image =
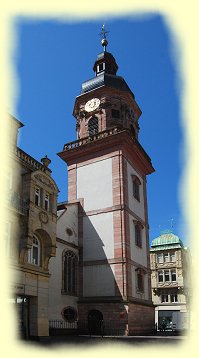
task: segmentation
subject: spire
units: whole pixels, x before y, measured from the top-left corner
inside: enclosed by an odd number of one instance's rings
[[[102,25],[102,30],[100,34],[102,38],[101,43],[104,49],[104,52],[106,52],[106,48],[108,44],[108,42],[106,38],[106,34],[110,31],[105,31],[105,24]]]

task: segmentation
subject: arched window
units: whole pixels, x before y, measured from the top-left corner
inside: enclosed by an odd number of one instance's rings
[[[28,262],[35,265],[40,265],[40,253],[41,249],[40,246],[40,242],[36,236],[33,236],[33,241],[32,246],[28,251]]]
[[[77,293],[77,257],[74,252],[70,251],[66,251],[64,255],[64,277],[63,288],[65,293],[76,295]]]
[[[88,128],[89,136],[97,134],[99,130],[98,125],[98,119],[95,117],[94,117],[90,119],[88,124]]]

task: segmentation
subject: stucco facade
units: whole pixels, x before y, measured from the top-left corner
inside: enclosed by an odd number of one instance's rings
[[[93,68],[97,76],[83,83],[81,93],[76,99],[73,114],[76,119],[77,140],[64,145],[63,151],[57,154],[68,164],[68,205],[78,200],[79,204],[78,226],[79,268],[78,324],[80,331],[88,332],[90,328],[99,333],[102,322],[106,333],[110,332],[110,326],[116,327],[121,334],[130,334],[141,332],[152,331],[154,327],[154,310],[151,298],[150,269],[148,234],[149,227],[148,220],[146,182],[146,176],[154,171],[150,159],[140,144],[138,139],[139,127],[138,122],[141,112],[134,95],[122,77],[116,75],[118,67],[112,54],[106,52],[99,54]]]
[[[54,181],[51,176],[51,171],[48,167],[50,161],[47,157],[43,158],[41,163],[36,160],[19,148],[17,146],[17,133],[19,128],[24,126],[13,117],[9,117],[9,122],[13,134],[10,145],[10,165],[8,169],[8,175],[9,179],[8,184],[8,217],[6,225],[9,229],[7,233],[6,242],[6,251],[12,278],[10,294],[10,302],[15,305],[17,314],[18,334],[26,338],[31,337],[47,337],[49,333],[48,303],[49,293],[49,271],[48,267],[50,258],[56,254],[56,232],[57,210],[57,201],[58,189]]]
[[[56,256],[51,259],[49,265],[50,280],[49,281],[49,318],[50,334],[54,335],[69,331],[70,329],[77,330],[77,314],[78,310],[77,306],[79,285],[79,276],[78,272],[79,266],[78,227],[78,218],[79,202],[69,204],[63,203],[58,205],[57,218],[56,245]],[[75,282],[75,290],[65,287],[65,277],[67,274],[65,270],[65,260],[68,253],[77,258],[75,269],[77,273],[74,278]],[[66,318],[67,312],[70,312],[74,313],[74,319],[73,323],[68,322]],[[72,276],[71,271],[70,274]]]

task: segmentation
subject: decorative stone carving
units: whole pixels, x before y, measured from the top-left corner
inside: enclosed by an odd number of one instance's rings
[[[47,213],[46,213],[42,211],[39,213],[39,218],[41,222],[46,224],[48,221],[48,217]]]
[[[35,179],[36,179],[42,183],[43,184],[51,188],[51,189],[55,189],[55,187],[49,179],[45,176],[41,174],[37,174],[35,175]]]

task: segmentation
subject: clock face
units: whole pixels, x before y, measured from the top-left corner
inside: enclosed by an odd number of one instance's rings
[[[88,112],[90,112],[96,109],[100,104],[100,99],[96,98],[94,98],[90,100],[85,104],[85,110]]]

